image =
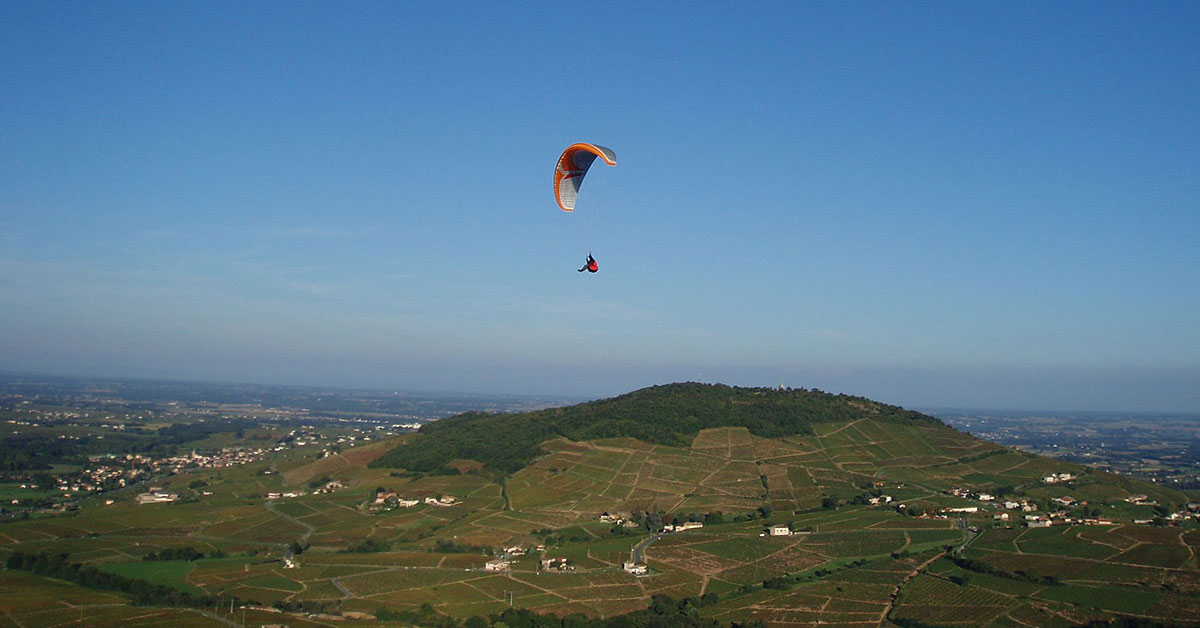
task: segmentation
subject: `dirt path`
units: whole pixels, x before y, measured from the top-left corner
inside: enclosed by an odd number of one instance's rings
[[[268,501],[265,506],[267,510],[276,515],[284,518],[292,522],[305,528],[306,530],[299,539],[299,543],[306,543],[316,528],[316,527],[293,516],[276,510],[274,501]]]
[[[859,419],[844,425],[833,431],[823,435],[815,435],[819,438],[823,438],[831,436],[840,432],[857,424],[861,422],[866,419]]]
[[[913,578],[917,576],[920,572],[945,554],[938,554],[919,565],[906,575],[903,581],[896,586],[891,594],[879,620],[881,625],[885,621],[894,608],[896,600],[903,587]]]

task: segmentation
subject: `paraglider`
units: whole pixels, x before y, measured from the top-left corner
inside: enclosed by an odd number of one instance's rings
[[[565,212],[573,212],[585,176],[597,157],[601,158],[607,165],[616,166],[615,153],[609,148],[588,143],[575,143],[566,148],[557,162],[554,177],[554,191],[557,204]],[[589,251],[586,263],[579,271],[593,273],[598,272],[598,264]]]
[[[597,157],[602,158],[605,163],[611,166],[616,166],[615,152],[608,148],[588,143],[575,143],[565,149],[558,161],[555,171],[554,179],[555,197],[559,207],[568,213],[574,210],[580,188],[587,172]]]

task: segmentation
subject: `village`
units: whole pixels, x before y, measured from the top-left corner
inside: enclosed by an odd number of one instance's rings
[[[1098,508],[1088,509],[1089,501],[1077,499],[1066,493],[1047,500],[1057,509],[1040,512],[1038,503],[1034,500],[1023,497],[1002,500],[988,493],[970,491],[959,486],[942,492],[947,495],[981,502],[977,505],[952,506],[940,509],[935,513],[925,513],[919,516],[927,518],[948,518],[952,516],[973,515],[992,513],[992,520],[996,525],[1009,526],[1013,523],[1020,523],[1026,527],[1037,528],[1063,525],[1114,526],[1122,522],[1111,516],[1101,516]],[[1131,522],[1141,525],[1175,525],[1187,519],[1200,520],[1200,503],[1191,502],[1182,509],[1171,512],[1158,508],[1160,516],[1135,518]],[[1068,483],[1077,478],[1072,473],[1057,473],[1044,476],[1040,481],[1046,485],[1058,485]],[[1141,493],[1126,497],[1123,501],[1131,505],[1157,507],[1158,503]],[[895,507],[902,513],[905,509],[905,504],[899,504]]]
[[[86,456],[87,463],[73,471],[68,464],[56,472],[38,470],[10,472],[3,477],[18,493],[6,499],[6,514],[17,514],[28,507],[47,512],[59,512],[75,509],[79,498],[118,490],[144,482],[190,472],[223,469],[260,462],[270,455],[301,447],[322,446],[320,457],[335,455],[342,447],[351,447],[371,442],[373,438],[391,436],[394,429],[408,428],[410,424],[399,424],[392,426],[376,425],[370,428],[352,427],[353,433],[330,436],[311,425],[303,425],[282,434],[274,444],[259,446],[229,446],[210,451],[192,450],[188,453],[157,457],[146,453],[96,454]],[[87,420],[90,414],[75,412],[46,412],[42,420],[9,419],[5,422],[14,426],[37,428],[57,423]],[[149,486],[147,491],[134,497],[138,504],[170,503],[181,500],[181,494],[163,491],[159,486]],[[104,439],[104,434],[87,436],[60,434],[58,440]],[[100,423],[100,428],[122,431],[128,428],[124,423]],[[287,492],[268,499],[300,496],[303,492]],[[106,499],[105,504],[114,504],[114,499]],[[20,434],[20,429],[13,429],[12,434]],[[201,490],[200,496],[212,494]],[[29,497],[21,496],[27,490]]]

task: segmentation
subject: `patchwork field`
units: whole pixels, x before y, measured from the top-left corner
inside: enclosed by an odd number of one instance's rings
[[[1039,529],[994,527],[988,514],[964,520],[908,516],[895,503],[933,509],[969,501],[941,493],[953,487],[1042,491],[1040,476],[1064,467],[1059,463],[1000,448],[939,426],[862,420],[815,424],[812,434],[775,439],[757,437],[744,427],[704,429],[685,447],[654,445],[627,437],[575,443],[562,437],[542,444],[543,456],[502,481],[487,473],[432,475],[364,466],[395,443],[375,443],[321,458],[299,457],[202,475],[212,495],[189,503],[138,505],[122,493],[114,504],[84,507],[72,516],[12,522],[0,526],[0,553],[66,553],[76,562],[200,595],[252,606],[372,614],[429,609],[463,620],[518,606],[541,613],[608,617],[647,608],[654,594],[707,599],[700,614],[723,621],[764,621],[770,626],[890,627],[907,620],[946,626],[1070,626],[1097,618],[1126,616],[1196,625],[1200,612],[1199,531],[1179,527],[1065,525]],[[0,625],[51,626],[230,625],[218,611],[132,607],[129,598],[10,570],[0,572]],[[1132,487],[1089,476],[1080,486],[1092,500],[1123,499]],[[244,608],[248,622],[319,625],[305,615]],[[646,523],[653,516],[665,521],[704,520],[700,529],[658,535]],[[198,560],[143,561],[149,553],[187,548],[206,555]],[[510,546],[532,551],[496,573],[484,566]],[[641,543],[648,574],[636,577],[621,568]],[[375,505],[377,494],[420,501],[409,507]],[[603,513],[637,520],[631,527],[599,519]],[[865,498],[887,494],[895,504],[870,505]],[[545,558],[567,561],[562,571],[541,566]],[[268,492],[304,492],[299,497],[267,499]],[[771,537],[769,526],[784,526],[796,533]],[[310,491],[331,481],[341,485],[331,493]],[[175,485],[198,481],[198,474],[171,480]]]

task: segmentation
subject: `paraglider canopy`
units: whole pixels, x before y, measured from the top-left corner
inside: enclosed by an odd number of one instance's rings
[[[579,190],[585,175],[598,156],[608,165],[616,166],[615,152],[608,148],[588,143],[575,143],[564,150],[557,163],[554,178],[555,197],[559,207],[564,211],[570,212],[574,209]]]

